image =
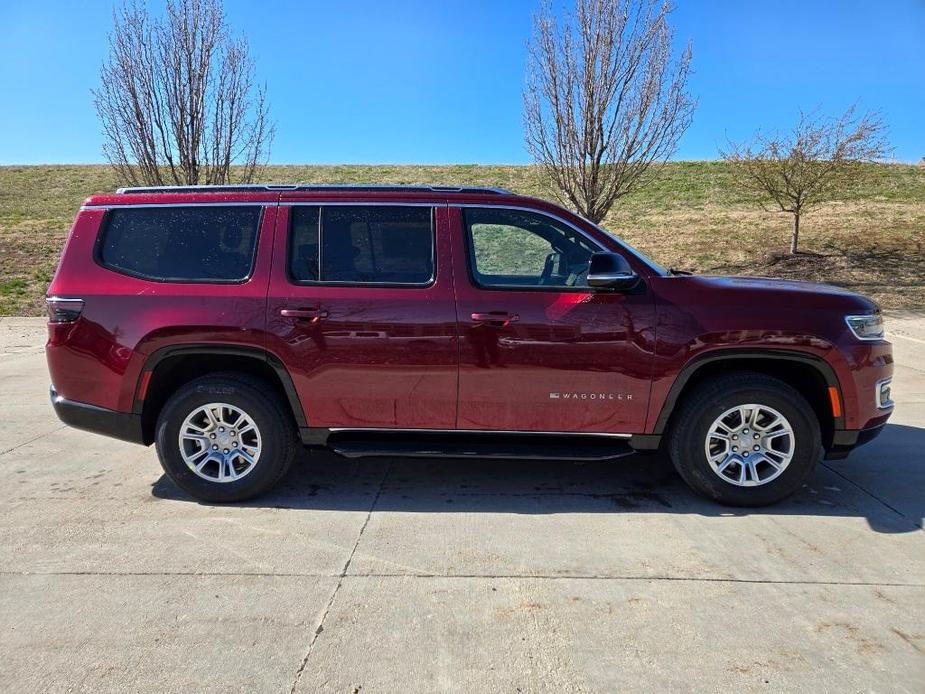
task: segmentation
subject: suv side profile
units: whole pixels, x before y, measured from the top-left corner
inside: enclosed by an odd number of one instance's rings
[[[776,502],[799,489],[821,455],[839,459],[880,432],[891,413],[892,356],[877,306],[867,298],[831,286],[756,278],[696,276],[664,269],[604,230],[554,204],[498,189],[412,186],[263,186],[122,189],[86,199],[77,216],[48,293],[49,336],[46,350],[55,412],[68,425],[145,445],[155,444],[164,471],[179,487],[200,500],[231,503],[267,492],[286,472],[300,443],[349,456],[477,456],[603,460],[663,449],[691,488],[723,504],[754,506]]]

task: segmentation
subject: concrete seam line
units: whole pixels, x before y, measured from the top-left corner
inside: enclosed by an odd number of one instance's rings
[[[319,622],[313,634],[305,654],[296,673],[290,689],[290,694],[294,694],[315,645],[324,628],[324,623],[335,601],[359,544],[384,489],[386,480],[390,473],[393,465],[390,461],[382,477],[376,494],[360,529],[353,547],[338,577],[338,581],[326,606]]]
[[[243,578],[336,578],[342,581],[373,578],[487,580],[507,579],[516,580],[556,580],[703,583],[762,585],[873,587],[925,589],[925,583],[911,583],[859,581],[722,578],[718,577],[692,577],[657,575],[647,576],[574,574],[454,574],[424,573],[396,573],[374,572],[345,575],[338,574],[199,572],[102,572],[80,571],[41,572],[17,571],[0,571],[0,577],[61,576],[86,577],[176,577],[201,578],[220,577]]]
[[[860,484],[846,476],[834,468],[823,462],[822,466],[829,470],[877,501],[890,510],[902,518],[908,520],[916,529],[923,530],[922,521],[911,518],[886,502]]]
[[[5,450],[0,451],[0,455],[4,455],[20,448],[59,431],[67,427],[67,425],[62,425],[52,430],[43,433],[29,440]]]

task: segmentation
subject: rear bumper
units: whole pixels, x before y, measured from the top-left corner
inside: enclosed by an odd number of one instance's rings
[[[63,423],[75,428],[142,445],[148,445],[144,439],[141,416],[137,414],[120,412],[88,404],[70,400],[58,395],[55,388],[50,386],[50,398],[56,414]]]
[[[876,426],[859,430],[838,430],[833,433],[832,445],[829,447],[824,456],[826,460],[837,460],[846,458],[852,450],[872,440],[878,436],[886,425],[886,421]]]

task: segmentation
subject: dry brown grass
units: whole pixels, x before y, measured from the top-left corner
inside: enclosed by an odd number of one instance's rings
[[[605,221],[605,226],[661,263],[698,272],[759,275],[805,279],[841,285],[869,295],[886,308],[925,308],[925,168],[917,165],[869,165],[852,188],[843,192],[842,200],[814,210],[802,220],[803,253],[793,258],[783,255],[789,239],[789,217],[761,211],[732,188],[727,166],[718,162],[679,162],[666,165],[650,186],[618,204]],[[0,315],[37,314],[77,207],[87,194],[114,190],[119,185],[113,173],[105,166],[0,167]],[[533,168],[520,166],[270,166],[263,179],[276,182],[420,183],[501,186],[522,193],[552,199],[552,195]]]

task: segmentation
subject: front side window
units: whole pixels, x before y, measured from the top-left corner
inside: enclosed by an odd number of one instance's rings
[[[291,212],[289,263],[290,275],[295,282],[310,282],[356,284],[428,285],[434,278],[434,239],[431,208],[411,206],[331,206],[294,206]]]
[[[483,208],[471,208],[464,211],[470,250],[470,267],[474,280],[479,286],[505,288],[523,287],[530,288],[576,288],[587,287],[587,276],[591,255],[600,249],[574,229],[543,214],[518,210]]]
[[[247,279],[252,272],[261,213],[261,206],[202,206],[116,208],[107,212],[104,232],[99,248],[99,260],[104,266],[121,273],[157,281],[180,282],[238,282]]]

